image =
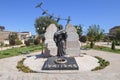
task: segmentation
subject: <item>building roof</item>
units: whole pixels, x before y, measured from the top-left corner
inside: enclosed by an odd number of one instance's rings
[[[109,30],[116,29],[120,28],[120,26],[116,26],[112,28]]]
[[[23,31],[25,32],[20,32],[23,33],[31,33],[27,31]]]
[[[4,26],[0,26],[0,29],[5,29],[5,27]]]

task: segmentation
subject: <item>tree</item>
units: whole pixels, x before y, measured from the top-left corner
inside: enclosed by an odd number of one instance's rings
[[[42,17],[37,18],[35,22],[35,26],[36,32],[40,35],[44,34],[46,30],[47,27],[52,23],[56,24],[57,26],[57,22],[55,20],[51,19],[50,18],[46,16],[42,16]]]
[[[25,42],[24,42],[26,46],[30,46],[30,41],[29,40],[25,40]]]
[[[35,27],[36,31],[41,38],[42,40],[42,44],[43,42],[44,37],[45,39],[44,34],[46,32],[46,28],[51,24],[53,23],[54,24],[57,26],[58,26],[57,22],[53,19],[51,19],[47,16],[44,16],[37,18],[35,22]],[[42,45],[43,47],[43,44]],[[42,52],[43,52],[43,51],[42,50]]]
[[[89,26],[87,33],[88,40],[91,42],[90,45],[93,45],[89,47],[93,48],[94,42],[99,41],[103,38],[104,34],[104,30],[99,27],[101,26],[97,25],[93,25]]]
[[[39,39],[35,39],[34,42],[35,45],[37,45],[41,42],[40,41]]]
[[[80,25],[76,25],[74,26],[77,30],[77,32],[79,36],[79,39],[82,35],[82,26]]]
[[[87,41],[87,37],[84,35],[80,37],[80,41],[84,43]]]
[[[18,36],[17,33],[13,33],[13,32],[9,35],[8,39],[9,37],[9,41],[10,45],[15,45],[16,40],[18,40]]]
[[[120,46],[120,29],[119,29],[115,31],[117,32],[116,33],[115,38],[118,46],[119,44]]]
[[[58,30],[62,30],[63,29],[63,25],[59,24],[57,27],[60,29]]]
[[[111,49],[114,50],[115,50],[115,41],[113,40],[112,42]]]
[[[4,46],[4,43],[2,42],[0,42],[0,46],[2,51],[2,47]]]

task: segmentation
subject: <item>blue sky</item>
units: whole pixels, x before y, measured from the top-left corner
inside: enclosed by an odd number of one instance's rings
[[[33,33],[34,35],[35,33],[36,35],[34,26],[35,20],[35,19],[42,15],[40,14],[42,13],[41,9],[37,8],[34,7],[41,2],[43,2],[42,8],[43,8],[49,12],[50,14],[54,13],[54,17],[55,15],[56,17],[60,15],[62,18],[66,18],[69,16],[70,16],[72,20],[70,23],[73,25],[77,25],[81,24],[83,27],[84,33],[85,33],[89,25],[95,24],[99,24],[101,28],[102,28],[106,31],[104,32],[109,32],[109,29],[113,27],[114,26],[120,25],[120,20],[119,22],[120,16],[120,0],[0,0],[0,25],[1,25],[5,26],[6,30],[13,31],[29,31]],[[66,23],[66,21],[62,21],[62,19],[59,23],[63,25],[67,24]]]

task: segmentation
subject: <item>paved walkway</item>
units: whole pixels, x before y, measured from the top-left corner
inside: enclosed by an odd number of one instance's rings
[[[33,53],[31,54],[18,56],[9,58],[1,59],[0,60],[0,80],[120,80],[120,54],[116,54],[108,52],[99,51],[93,50],[81,50],[82,53],[87,53],[87,55],[98,56],[99,56],[109,61],[110,61],[110,66],[109,66],[102,70],[96,71],[91,72],[91,71],[84,72],[80,72],[64,73],[57,73],[59,72],[55,73],[26,73],[20,72],[16,69],[16,65],[18,61],[25,57],[29,55],[33,55],[38,54],[41,52]]]
[[[96,42],[95,45],[103,46],[108,47],[112,48],[111,47],[112,42],[111,44],[111,42],[107,43],[109,42]],[[115,45],[117,46],[115,46],[116,49],[120,49],[120,46]],[[81,43],[82,46],[86,45],[88,43]]]
[[[0,51],[3,50],[14,48],[21,47],[21,46],[25,46],[23,43],[22,45],[18,45],[5,47],[0,47]]]

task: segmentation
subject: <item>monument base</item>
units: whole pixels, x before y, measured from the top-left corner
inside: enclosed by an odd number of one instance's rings
[[[50,57],[46,60],[48,61],[45,61],[44,66],[43,64],[42,70],[78,70],[79,68],[77,64],[75,59],[72,57],[61,57],[63,58],[67,61],[64,63],[56,63],[55,61],[60,58],[56,57]]]

